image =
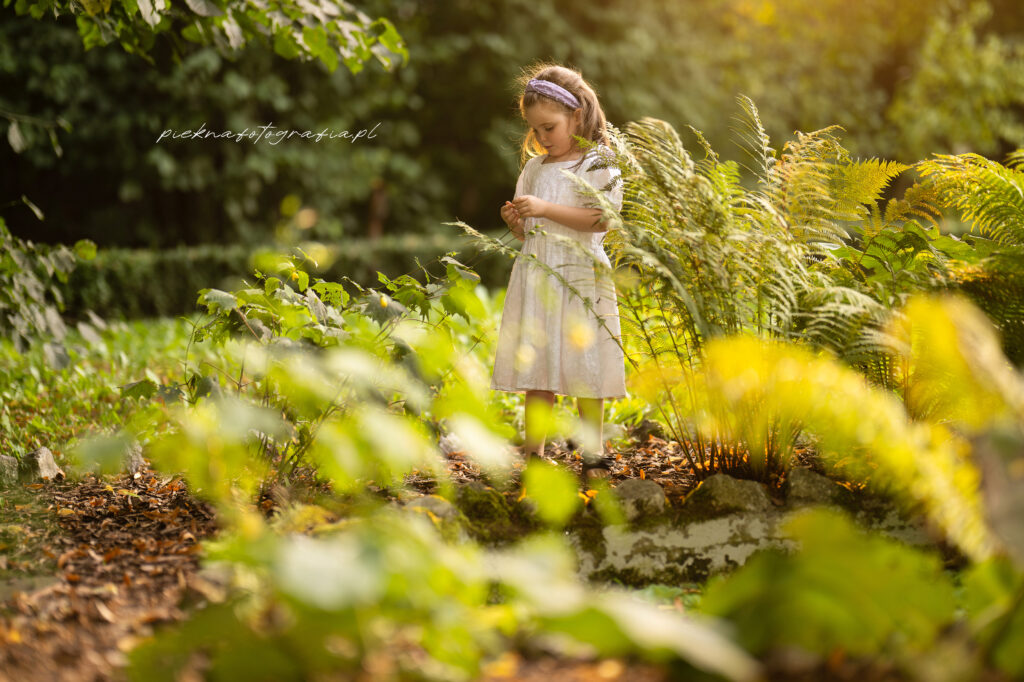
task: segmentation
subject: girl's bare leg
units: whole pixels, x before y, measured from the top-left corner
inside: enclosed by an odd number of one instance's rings
[[[525,401],[525,428],[524,451],[527,456],[534,454],[538,456],[543,456],[544,448],[547,432],[547,421],[552,409],[555,395],[553,391],[533,390],[527,390]]]
[[[585,461],[594,461],[603,454],[603,398],[577,398],[577,405],[583,428],[583,456]],[[590,477],[608,477],[609,472],[599,469],[588,471]]]

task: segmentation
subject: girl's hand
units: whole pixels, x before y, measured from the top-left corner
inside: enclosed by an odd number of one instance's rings
[[[505,223],[511,228],[521,222],[521,218],[511,201],[506,201],[501,210],[501,216]]]
[[[538,218],[542,218],[546,216],[547,209],[550,204],[546,201],[532,195],[521,195],[512,202],[521,217],[525,218],[529,217]]]
[[[501,215],[512,233],[520,240],[524,240],[524,228],[521,217],[512,202],[506,201],[501,210]]]

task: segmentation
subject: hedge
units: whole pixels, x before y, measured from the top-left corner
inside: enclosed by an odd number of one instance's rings
[[[241,287],[243,278],[253,282],[257,254],[270,249],[289,254],[288,248],[260,245],[220,245],[183,246],[162,250],[112,248],[100,250],[94,260],[79,263],[64,286],[67,317],[81,319],[89,309],[102,317],[127,319],[173,316],[195,312],[198,290],[209,287],[229,290]],[[371,240],[357,239],[326,245],[337,257],[329,267],[317,269],[310,264],[305,268],[318,277],[338,282],[343,275],[363,285],[378,285],[377,271],[392,277],[408,272],[422,279],[423,273],[415,264],[417,257],[433,275],[444,271],[429,262],[449,251],[456,251],[463,263],[478,257],[478,250],[462,235],[410,235]],[[479,261],[482,282],[488,287],[505,286],[512,262],[495,254],[486,254]]]

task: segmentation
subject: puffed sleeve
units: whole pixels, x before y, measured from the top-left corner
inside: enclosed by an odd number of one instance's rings
[[[621,210],[623,199],[623,183],[620,170],[614,164],[614,156],[608,148],[602,146],[599,153],[595,153],[592,159],[587,161],[586,170],[583,176],[591,186],[603,192],[608,200],[615,206],[616,210]]]
[[[516,183],[514,198],[517,198],[523,195],[532,193],[531,182],[533,163],[537,157],[533,157],[524,164]],[[531,217],[524,217],[522,221],[524,232],[528,234],[535,226],[537,222],[537,218]]]
[[[530,192],[528,188],[527,176],[531,171],[532,163],[536,157],[533,157],[524,164],[516,183],[514,198],[516,198],[524,194],[529,194]]]

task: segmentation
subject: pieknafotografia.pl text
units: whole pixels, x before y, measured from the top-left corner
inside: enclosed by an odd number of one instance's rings
[[[345,139],[353,143],[361,139],[372,139],[376,137],[375,130],[382,124],[378,123],[370,130],[364,128],[354,132],[346,130],[338,131],[326,128],[319,132],[309,130],[277,129],[272,123],[252,128],[247,128],[240,132],[230,131],[215,132],[207,129],[204,121],[198,130],[177,131],[172,129],[167,129],[161,132],[156,142],[159,143],[166,139],[176,140],[213,139],[227,139],[239,142],[250,140],[254,143],[265,140],[273,145],[287,139],[297,138],[319,142],[325,139]]]

